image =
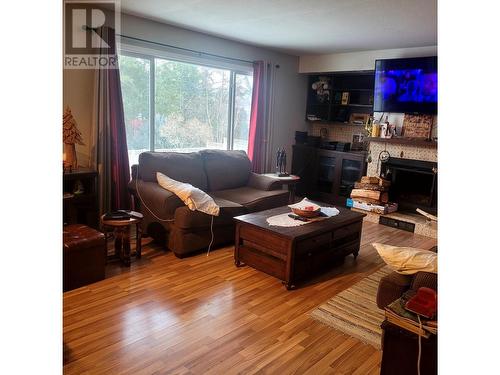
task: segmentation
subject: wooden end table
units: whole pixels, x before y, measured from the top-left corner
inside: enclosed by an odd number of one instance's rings
[[[278,177],[278,175],[274,173],[267,173],[263,175],[269,177],[271,177],[280,180],[281,183],[288,186],[289,196],[289,203],[291,204],[295,203],[295,196],[296,186],[300,181],[300,177],[295,175],[291,175],[284,177]]]
[[[105,246],[107,255],[108,248],[107,241],[109,232],[113,232],[115,237],[114,248],[114,255],[106,257],[108,260],[118,258],[124,265],[129,266],[131,262],[130,245],[130,226],[136,224],[136,252],[135,254],[137,258],[141,258],[141,242],[142,234],[141,223],[143,216],[141,213],[133,211],[134,215],[139,217],[131,217],[127,220],[108,220],[104,219],[105,214],[101,216],[101,222],[106,241]]]
[[[295,227],[288,227],[270,226],[265,219],[275,215],[291,212],[288,206],[277,208],[235,217],[236,225],[234,261],[237,267],[245,264],[282,280],[288,290],[293,289],[298,281],[313,276],[335,264],[350,253],[357,257],[359,252],[363,218],[367,215],[341,207],[335,207],[340,211],[338,215],[318,221]],[[314,202],[322,206],[332,206],[324,203]]]

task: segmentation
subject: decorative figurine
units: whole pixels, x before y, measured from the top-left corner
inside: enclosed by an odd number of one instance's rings
[[[286,152],[284,148],[280,149],[278,149],[276,157],[276,173],[278,177],[286,177],[290,175],[286,172],[286,162],[287,164],[286,156]]]
[[[77,168],[77,157],[75,148],[75,144],[84,145],[81,132],[78,130],[76,121],[73,116],[68,105],[64,113],[63,120],[63,138],[64,150],[63,157],[64,171],[70,171]]]

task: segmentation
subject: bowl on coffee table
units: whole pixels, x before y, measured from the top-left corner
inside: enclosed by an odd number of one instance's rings
[[[299,216],[307,218],[311,218],[319,216],[321,212],[321,207],[315,203],[308,201],[305,197],[302,201],[292,205],[289,205],[293,213]]]
[[[292,208],[292,212],[297,215],[302,216],[300,217],[311,218],[316,217],[320,215],[321,209],[320,207],[316,208],[312,208],[308,209],[309,206],[304,209],[294,208]]]

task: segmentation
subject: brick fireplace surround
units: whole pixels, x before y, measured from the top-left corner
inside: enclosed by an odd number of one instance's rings
[[[372,159],[367,168],[367,176],[379,176],[381,167],[378,161],[379,154],[384,150],[388,151],[391,157],[425,161],[437,163],[437,148],[430,146],[414,146],[406,144],[387,143],[383,140],[379,141],[371,141],[369,145],[369,151]],[[417,213],[405,212],[397,212],[383,216],[415,224],[415,233],[429,237],[437,238],[437,224],[433,222],[429,222],[425,217]],[[379,223],[379,215],[372,213],[368,213],[366,220]]]

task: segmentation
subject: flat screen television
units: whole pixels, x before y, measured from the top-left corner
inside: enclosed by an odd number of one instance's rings
[[[394,59],[376,60],[375,65],[374,108],[374,112],[422,113],[429,114],[437,114],[438,89],[437,68],[437,56],[427,57]]]

